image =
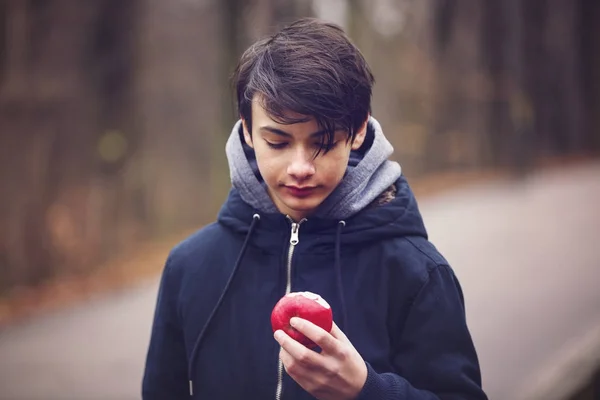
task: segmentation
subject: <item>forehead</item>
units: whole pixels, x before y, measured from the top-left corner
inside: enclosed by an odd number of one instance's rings
[[[296,112],[292,111],[284,111],[283,116],[286,121],[284,124],[283,121],[278,121],[278,118],[273,117],[264,107],[264,103],[260,97],[255,96],[251,104],[252,108],[252,114],[253,120],[258,120],[258,119],[271,122],[280,125],[292,125],[286,122],[289,121],[300,121],[297,123],[303,123],[310,122],[317,123],[314,117],[307,115],[300,114]]]

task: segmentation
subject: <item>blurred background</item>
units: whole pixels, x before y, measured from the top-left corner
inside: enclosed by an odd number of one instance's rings
[[[600,399],[600,384],[592,379],[599,358],[596,323],[600,323],[600,255],[597,250],[600,201],[600,2],[596,0],[169,0],[0,0],[0,399],[67,398],[60,385],[73,373],[55,379],[57,358],[73,372],[95,357],[97,369],[115,367],[109,350],[124,355],[108,344],[102,355],[69,362],[64,354],[75,351],[73,338],[55,355],[31,349],[53,347],[53,333],[64,339],[59,327],[88,325],[91,333],[79,336],[82,346],[114,329],[141,333],[129,339],[138,346],[135,361],[118,364],[134,370],[123,391],[99,394],[103,387],[120,386],[108,378],[98,378],[94,396],[80,391],[78,399],[136,398],[155,296],[156,280],[169,249],[187,234],[213,220],[229,188],[229,172],[223,146],[237,117],[229,79],[239,55],[255,40],[302,16],[315,16],[341,24],[368,59],[376,78],[372,110],[395,148],[393,159],[399,161],[423,205],[424,218],[453,264],[467,265],[477,244],[445,243],[443,237],[460,233],[462,222],[451,224],[449,216],[506,215],[503,220],[473,227],[472,235],[486,242],[485,253],[514,254],[503,240],[518,234],[554,261],[553,250],[587,255],[583,261],[570,258],[557,269],[584,280],[573,281],[571,294],[560,293],[573,302],[563,315],[579,315],[549,349],[556,349],[569,338],[586,336],[586,365],[573,377],[557,372],[551,380],[569,388],[557,398]],[[491,365],[484,377],[499,399],[514,400],[508,389],[518,383],[495,378],[525,360],[514,358],[501,368],[493,354],[507,338],[494,329],[476,325],[498,307],[513,310],[546,301],[506,305],[505,300],[515,295],[479,268],[455,267],[466,284],[467,305],[478,304],[469,315],[484,366]],[[111,320],[123,306],[119,301],[142,301],[137,332]],[[540,350],[539,362],[517,376],[539,375],[551,359],[552,350]],[[40,396],[16,384],[25,376],[38,378]],[[506,263],[536,273],[539,263],[525,258]],[[534,327],[536,320],[529,318],[532,343],[550,333]],[[556,246],[536,236],[537,230],[563,238]],[[567,223],[564,209],[578,209],[578,217]],[[113,307],[106,316],[89,318],[100,307]],[[548,293],[543,280],[528,280],[542,293]],[[506,198],[520,214],[511,214],[500,199]],[[529,221],[522,219],[541,209],[548,211]],[[547,203],[567,193],[573,195],[561,203]],[[552,323],[564,329],[566,322],[551,318]],[[551,399],[535,393],[526,398]],[[105,330],[91,327],[100,320]],[[495,286],[498,297],[488,297]],[[499,208],[480,208],[493,203]]]

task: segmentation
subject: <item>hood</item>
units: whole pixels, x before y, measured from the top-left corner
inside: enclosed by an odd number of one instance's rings
[[[314,217],[339,220],[349,218],[372,203],[378,196],[401,176],[401,168],[399,164],[388,159],[393,152],[393,147],[384,135],[381,126],[375,118],[369,117],[365,141],[359,149],[351,153],[345,176],[337,187],[325,200],[314,213]],[[267,189],[258,169],[253,149],[246,144],[243,137],[241,120],[235,124],[226,145],[226,153],[228,160],[231,180],[233,188],[237,189],[242,199],[261,213],[277,213],[278,211],[268,194]]]
[[[344,227],[342,231],[343,241],[346,245],[363,245],[369,242],[385,240],[397,237],[417,236],[428,237],[416,199],[405,177],[401,176],[394,184],[397,189],[395,198],[386,204],[369,208],[347,219],[334,219],[315,216],[309,216],[303,224],[301,229],[303,237],[310,237],[315,238],[312,242],[313,250],[318,250],[328,251],[334,243],[339,221],[344,221]],[[257,213],[260,217],[260,221],[257,225],[253,241],[257,246],[278,253],[290,225],[286,217],[278,212],[272,213],[265,213],[250,205],[242,198],[241,193],[238,189],[232,188],[218,215],[218,222],[241,234],[247,233]]]

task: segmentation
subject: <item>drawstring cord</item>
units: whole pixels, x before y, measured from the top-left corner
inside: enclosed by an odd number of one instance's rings
[[[201,343],[210,324],[223,301],[226,294],[241,263],[251,236],[254,230],[256,225],[260,219],[260,214],[254,214],[252,222],[247,233],[239,254],[232,271],[224,288],[218,300],[201,331],[197,338],[190,357],[188,371],[189,369],[189,388],[190,396],[193,396],[193,368]]]
[[[335,248],[335,267],[337,284],[338,292],[340,297],[341,311],[341,325],[340,329],[343,331],[346,327],[347,321],[346,305],[343,287],[341,267],[341,233],[344,226],[345,228],[346,222],[342,220],[338,222],[336,233]]]

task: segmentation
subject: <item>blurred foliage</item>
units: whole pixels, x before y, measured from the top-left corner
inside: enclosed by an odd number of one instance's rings
[[[539,160],[551,156],[596,154],[600,149],[600,3],[593,0],[510,0],[483,2],[475,0],[251,0],[129,0],[100,0],[92,2],[69,0],[0,0],[0,241],[0,290],[38,284],[56,276],[78,276],[112,259],[136,244],[193,228],[213,219],[229,187],[229,174],[223,147],[236,116],[228,80],[239,55],[251,42],[300,16],[315,15],[343,24],[371,64],[377,80],[374,96],[374,116],[381,121],[408,176],[416,178],[440,172],[510,168],[522,175]]]

